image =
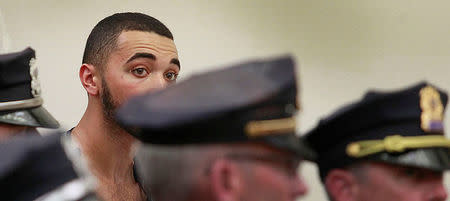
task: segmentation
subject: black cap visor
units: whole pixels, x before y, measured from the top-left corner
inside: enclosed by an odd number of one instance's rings
[[[38,106],[38,107],[26,109],[19,110],[15,110],[7,113],[0,113],[0,122],[5,123],[17,125],[30,126],[34,127],[55,128],[59,128],[59,124],[57,120],[42,106]]]
[[[450,169],[450,148],[427,148],[425,149],[417,149],[398,154],[394,154],[385,152],[369,157],[369,160],[385,162],[387,163],[401,165],[415,167],[427,169],[435,171],[445,171]]]
[[[269,136],[261,137],[261,140],[265,143],[270,145],[278,149],[292,152],[306,160],[310,161],[314,161],[316,157],[316,153],[301,140],[297,139],[299,138],[294,135],[296,134],[285,134],[287,135],[283,135]]]

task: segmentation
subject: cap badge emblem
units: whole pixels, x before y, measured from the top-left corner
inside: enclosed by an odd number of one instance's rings
[[[427,87],[422,88],[420,92],[420,108],[422,109],[421,118],[421,128],[426,132],[443,132],[443,113],[444,109],[443,105],[441,101],[439,92],[434,88],[430,86],[425,86]]]
[[[38,70],[36,64],[36,60],[35,58],[31,58],[29,62],[30,67],[31,85],[31,92],[34,98],[35,97],[39,97],[41,94],[41,90],[40,83],[38,77]]]

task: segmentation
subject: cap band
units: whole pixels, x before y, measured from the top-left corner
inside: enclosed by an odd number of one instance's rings
[[[14,101],[5,102],[1,102],[0,105],[0,111],[14,110],[17,109],[23,109],[35,107],[42,105],[43,101],[44,100],[40,97],[37,97],[29,99]]]
[[[398,135],[391,136],[387,136],[382,140],[369,140],[363,141],[353,142],[347,145],[346,151],[347,155],[353,157],[358,158],[377,153],[385,151],[388,152],[402,152],[406,149],[415,149],[422,148],[439,147],[450,148],[450,140],[441,135],[417,136],[409,137],[405,137]]]
[[[280,133],[295,132],[296,128],[296,121],[294,117],[289,117],[291,118],[276,119],[268,120],[257,120],[248,122],[245,127],[245,131],[248,137],[256,137],[263,136],[276,133]]]

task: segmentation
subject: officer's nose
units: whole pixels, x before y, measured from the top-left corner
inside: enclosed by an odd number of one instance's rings
[[[293,185],[294,189],[293,188],[295,197],[298,197],[307,194],[308,190],[308,187],[301,176],[299,175],[298,175],[295,180]]]
[[[444,201],[446,200],[448,195],[445,187],[443,183],[443,178],[441,177],[433,179],[430,183],[430,188],[428,192],[430,194],[426,195],[428,196],[426,200],[429,201]]]

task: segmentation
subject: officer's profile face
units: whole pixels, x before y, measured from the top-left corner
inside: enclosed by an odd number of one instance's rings
[[[243,171],[242,178],[243,187],[241,193],[240,200],[255,200],[278,201],[294,201],[299,197],[307,193],[307,186],[301,178],[298,172],[300,161],[298,157],[291,153],[283,152],[273,149],[265,148],[257,151],[253,154],[248,154],[229,156],[233,161],[239,164]]]
[[[102,91],[107,88],[115,107],[121,104],[127,100],[132,96],[149,91],[163,88],[175,82],[180,69],[178,58],[177,50],[173,40],[157,34],[153,32],[133,31],[123,31],[118,37],[115,50],[110,54],[102,76]]]
[[[420,168],[403,166],[377,162],[370,162],[363,167],[357,175],[353,174],[353,177],[346,178],[342,176],[341,186],[337,185],[340,182],[335,182],[335,184],[330,184],[330,181],[326,181],[327,189],[335,201],[343,200],[366,201],[377,201],[381,200],[386,201],[445,201],[447,197],[446,189],[443,184],[443,173]],[[333,175],[332,171],[327,175],[327,180]]]

